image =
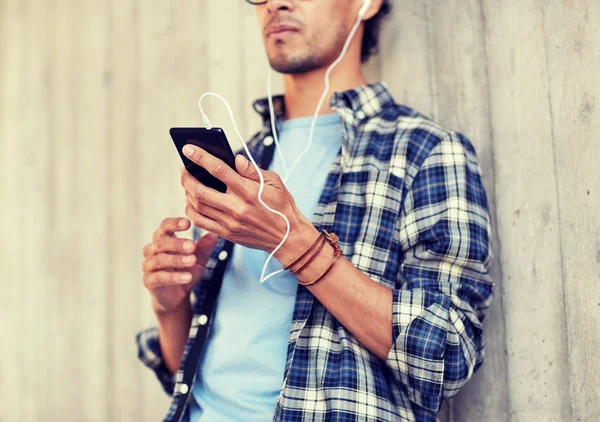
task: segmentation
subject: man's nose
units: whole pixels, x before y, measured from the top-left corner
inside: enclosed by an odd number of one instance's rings
[[[275,13],[275,12],[284,10],[287,11],[291,11],[293,8],[293,2],[289,0],[268,0],[267,4],[267,8],[270,13]]]

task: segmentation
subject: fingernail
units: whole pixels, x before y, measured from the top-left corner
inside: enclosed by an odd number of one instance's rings
[[[185,227],[186,221],[184,220],[180,220],[179,223],[179,227],[183,227],[181,228]]]
[[[180,275],[179,279],[183,281],[190,281],[191,279],[191,274],[187,273],[185,274]]]
[[[184,244],[184,248],[188,250],[189,250],[193,249],[195,245],[193,241],[186,241]]]
[[[193,148],[187,145],[183,148],[184,155],[185,154],[187,156],[191,156],[193,153]]]

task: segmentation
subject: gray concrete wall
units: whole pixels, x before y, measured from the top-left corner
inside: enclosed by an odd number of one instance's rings
[[[134,334],[139,329],[154,323],[148,296],[141,284],[142,248],[164,216],[183,216],[184,199],[178,179],[179,161],[167,132],[170,126],[201,125],[196,98],[209,89],[228,97],[246,137],[259,126],[250,101],[265,94],[266,61],[252,9],[240,0],[155,2],[128,0],[0,0],[0,287],[3,348],[0,357],[0,421],[103,421],[160,420],[169,403],[154,376],[137,361]],[[385,80],[398,100],[467,135],[477,148],[493,213],[496,297],[486,321],[487,361],[462,393],[443,407],[442,418],[448,421],[594,421],[600,420],[600,172],[599,168],[600,96],[600,2],[593,0],[395,0],[395,10],[382,35],[382,54],[366,66],[370,80]],[[208,99],[212,119],[232,132],[224,108],[218,103]]]

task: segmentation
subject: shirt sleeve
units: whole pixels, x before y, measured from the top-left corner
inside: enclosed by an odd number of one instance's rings
[[[399,288],[393,290],[393,344],[386,360],[396,381],[404,386],[412,402],[426,409],[438,411],[444,399],[452,397],[461,389],[483,362],[484,350],[484,338],[482,324],[485,312],[492,300],[494,285],[489,273],[493,255],[490,244],[491,230],[487,199],[475,150],[469,140],[459,133],[452,133],[443,139],[430,151],[417,172],[407,194],[398,227],[400,240]]]
[[[168,395],[172,396],[175,384],[175,374],[171,374],[164,362],[159,343],[159,334],[157,326],[137,332],[136,339],[138,350],[138,357],[144,365],[153,370],[164,390]]]

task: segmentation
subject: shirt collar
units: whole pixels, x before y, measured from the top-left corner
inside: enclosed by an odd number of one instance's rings
[[[369,119],[381,113],[386,106],[394,103],[394,99],[390,93],[385,82],[377,82],[359,86],[345,91],[333,92],[330,103],[330,107],[337,110],[340,114],[352,116],[353,123],[356,124]],[[262,118],[265,125],[270,125],[270,114],[268,100],[267,96],[253,101],[253,108]],[[279,118],[283,116],[285,108],[282,94],[273,96],[273,107],[275,116]]]

